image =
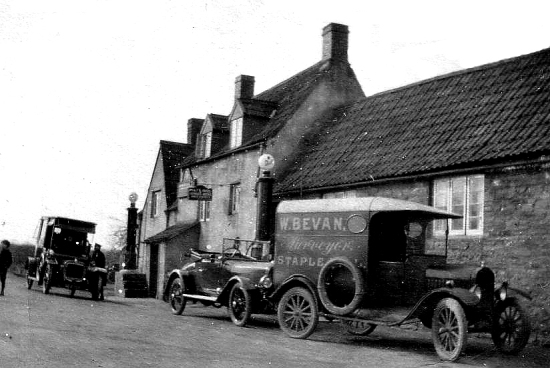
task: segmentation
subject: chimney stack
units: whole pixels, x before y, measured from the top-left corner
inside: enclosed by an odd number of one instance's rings
[[[254,85],[255,81],[253,76],[239,75],[235,80],[235,100],[242,98],[247,99],[251,99],[254,94]]]
[[[322,60],[330,60],[328,59],[343,61],[348,61],[348,33],[349,35],[348,27],[345,25],[335,23],[331,23],[323,28],[323,47]]]
[[[197,136],[200,132],[201,131],[204,120],[205,119],[192,118],[188,120],[187,129],[187,143],[193,145],[197,144],[196,143]]]

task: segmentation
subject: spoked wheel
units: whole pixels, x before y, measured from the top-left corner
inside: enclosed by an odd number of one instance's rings
[[[377,325],[363,321],[358,321],[342,320],[342,323],[345,327],[348,333],[359,336],[364,336],[368,335],[374,331]]]
[[[173,280],[170,288],[169,301],[171,308],[173,314],[180,315],[182,314],[185,308],[186,304],[186,298],[183,296],[185,289],[183,281],[179,277]]]
[[[432,319],[432,337],[435,349],[438,355],[442,360],[451,361],[456,361],[465,347],[467,338],[467,322],[464,311],[459,302],[451,298],[444,298],[436,306]]]
[[[516,354],[523,349],[529,340],[530,332],[530,322],[523,308],[515,298],[508,298],[496,306],[493,329],[491,334],[494,343],[498,350],[506,354]]]
[[[311,292],[303,287],[294,287],[286,292],[281,299],[278,305],[278,321],[281,329],[289,336],[293,338],[304,339],[308,337],[315,329],[318,323],[319,315],[317,304]]]
[[[232,287],[229,297],[229,301],[228,305],[230,317],[234,324],[240,327],[245,326],[251,314],[251,298],[250,294],[247,290],[243,288],[242,284],[239,282]]]
[[[47,265],[43,276],[43,280],[42,285],[44,294],[49,294],[51,287],[51,285],[53,273],[51,268],[50,265]]]

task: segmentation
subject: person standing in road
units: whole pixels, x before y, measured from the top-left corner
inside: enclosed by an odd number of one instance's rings
[[[97,243],[94,246],[94,250],[92,254],[91,259],[92,265],[96,267],[105,268],[105,263],[106,263],[104,254],[101,251],[101,245]]]
[[[10,243],[8,240],[2,240],[1,244],[2,248],[0,251],[0,277],[1,287],[0,296],[4,296],[5,284],[6,280],[7,272],[12,263],[12,255],[10,249],[9,251]]]

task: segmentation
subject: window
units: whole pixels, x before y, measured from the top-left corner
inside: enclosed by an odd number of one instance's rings
[[[230,197],[229,210],[229,214],[233,214],[238,213],[238,207],[240,199],[240,194],[241,188],[240,183],[235,183],[237,184],[232,184],[230,187]]]
[[[152,191],[151,204],[151,210],[150,217],[157,217],[159,213],[160,205],[160,191],[154,191],[153,193]]]
[[[213,132],[208,132],[210,133],[200,134],[199,139],[199,157],[203,158],[207,158],[210,157],[211,153],[212,133]]]
[[[210,219],[210,201],[199,201],[199,221],[209,221]]]
[[[232,120],[230,124],[230,148],[234,148],[239,147],[242,143],[243,118],[237,118],[239,119]]]
[[[449,235],[482,235],[483,231],[484,180],[484,175],[476,175],[474,176],[466,176],[442,179],[434,181],[434,207],[455,213],[463,216],[462,218],[449,220]],[[435,233],[440,235],[444,234],[446,227],[446,220],[435,221],[434,228]]]

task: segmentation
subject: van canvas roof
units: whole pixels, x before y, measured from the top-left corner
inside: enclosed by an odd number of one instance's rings
[[[362,197],[360,198],[327,199],[292,200],[288,201],[282,201],[277,208],[277,213],[309,213],[313,212],[322,213],[347,212],[408,212],[429,215],[430,218],[438,219],[449,218],[459,218],[463,216],[445,211],[429,206],[414,202],[382,197]]]

